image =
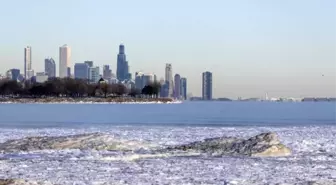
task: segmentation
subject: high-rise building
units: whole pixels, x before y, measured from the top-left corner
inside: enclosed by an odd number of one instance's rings
[[[11,80],[17,81],[20,75],[20,70],[18,69],[11,69],[6,72],[6,77]]]
[[[69,46],[65,45],[64,45],[59,48],[59,77],[61,78],[70,77],[69,74],[68,67],[70,67],[71,59],[71,48]]]
[[[7,79],[11,80],[12,78],[12,72],[13,71],[9,70],[7,71],[6,71],[5,75],[5,79]]]
[[[164,78],[160,78],[160,81],[159,82],[161,86],[165,84],[165,82]]]
[[[27,80],[32,78],[33,76],[34,78],[34,70],[27,70],[27,79],[26,77]]]
[[[155,74],[148,73],[136,72],[135,77],[135,86],[136,88],[141,90],[142,89],[147,85],[151,84],[155,82]]]
[[[93,67],[93,61],[85,61],[84,63],[88,65],[89,67]]]
[[[90,67],[89,70],[89,77],[90,83],[98,83],[98,81],[99,81],[101,77],[100,76],[100,72],[99,67]]]
[[[129,75],[129,68],[128,61],[126,61],[125,48],[123,44],[122,43],[119,47],[119,52],[117,58],[117,70],[116,72],[117,78],[119,81],[123,81],[128,79]]]
[[[103,68],[103,78],[106,80],[108,80],[112,78],[112,70],[111,70],[109,65],[104,65]]]
[[[45,72],[36,72],[36,82],[39,83],[43,83],[47,81],[49,77],[48,76]]]
[[[128,61],[125,61],[124,66],[124,79],[125,81],[128,77],[129,69]]]
[[[212,100],[212,73],[207,71],[202,74],[202,96],[203,100]]]
[[[187,99],[187,79],[185,78],[181,78],[180,83],[180,88],[181,86],[180,90],[182,99],[185,100]]]
[[[89,68],[88,64],[84,63],[76,63],[74,67],[74,78],[77,79],[88,80],[89,78]]]
[[[143,87],[147,85],[149,85],[153,83],[154,83],[154,74],[148,73],[147,74],[143,74],[142,80],[143,82]]]
[[[161,85],[160,92],[160,97],[169,97],[169,84],[167,83],[163,83],[165,84]]]
[[[173,79],[172,74],[172,65],[167,63],[165,69],[165,81],[172,81],[172,77]]]
[[[172,68],[172,64],[168,64],[167,62],[165,69],[165,83],[167,84],[168,90],[168,97],[174,96],[173,95],[173,85],[174,87],[173,83]]]
[[[127,80],[131,80],[132,78],[132,74],[130,73],[128,73],[126,77]]]
[[[181,90],[180,92],[181,85],[180,80],[181,82],[181,76],[179,74],[175,74],[174,79],[174,84],[175,82],[174,87],[174,98],[176,99],[180,99],[181,95]]]
[[[71,67],[67,67],[67,77],[71,78],[69,77],[73,76],[71,74]]]
[[[56,77],[56,64],[53,58],[46,58],[45,61],[45,74],[50,78]]]
[[[29,46],[28,46],[24,48],[24,75],[25,79],[26,79],[30,78],[28,76],[28,71],[31,71],[32,69],[32,48]]]
[[[158,75],[154,74],[154,83],[158,83],[159,82],[157,78],[157,76]]]
[[[135,88],[141,90],[143,87],[143,79],[142,81],[143,73],[141,72],[136,72],[135,75]]]
[[[22,81],[23,83],[25,79],[22,74],[19,74],[17,80],[17,81],[22,83]]]

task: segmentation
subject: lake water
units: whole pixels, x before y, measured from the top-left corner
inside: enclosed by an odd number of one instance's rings
[[[49,127],[69,127],[88,126],[92,127],[100,125],[140,125],[144,126],[148,125],[157,126],[292,126],[325,125],[332,125],[336,124],[336,104],[328,102],[318,103],[311,102],[297,103],[248,102],[187,102],[180,104],[80,104],[0,104],[0,127],[32,127],[36,128]]]
[[[135,153],[117,153],[113,161],[105,159],[106,151],[57,150],[48,150],[24,152],[9,154],[0,154],[0,178],[16,178],[41,181],[48,181],[64,185],[83,184],[150,184],[227,184],[257,185],[294,184],[306,184],[310,181],[319,182],[323,184],[331,184],[336,181],[336,104],[329,102],[302,102],[298,103],[256,102],[187,102],[180,104],[0,104],[0,143],[12,139],[19,139],[30,136],[60,136],[86,133],[101,132],[123,140],[145,141],[161,146],[169,146],[192,142],[214,137],[228,136],[246,138],[265,132],[277,132],[282,143],[292,149],[293,155],[286,157],[261,158],[238,156],[210,157],[206,156],[190,157],[175,157],[141,158],[140,154],[137,160],[131,160],[130,156],[139,155]]]

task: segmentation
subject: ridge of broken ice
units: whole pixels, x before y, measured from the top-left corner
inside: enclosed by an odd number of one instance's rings
[[[114,150],[127,151],[138,150],[144,148],[148,148],[153,147],[149,143],[118,139],[106,134],[98,133],[87,133],[89,134],[84,134],[65,136],[60,136],[56,137],[54,136],[50,137],[46,136],[42,137],[28,137],[20,139],[14,140],[9,140],[3,143],[0,143],[0,152],[7,153],[11,153],[25,151],[48,150],[55,150],[74,149],[78,149],[110,150]]]
[[[178,150],[187,151],[197,151],[203,153],[207,153],[213,156],[234,155],[258,156],[260,157],[264,156],[268,157],[275,156],[287,156],[291,154],[291,150],[287,147],[281,143],[276,133],[269,132],[267,133],[262,133],[248,139],[242,139],[229,137],[208,138],[202,141],[198,141],[188,144],[177,146],[170,147],[165,150],[172,151]]]
[[[155,147],[149,143],[124,140],[118,139],[107,134],[97,133],[90,133],[84,134],[66,136],[50,137],[47,136],[43,137],[30,137],[14,140],[9,140],[3,143],[0,143],[0,152],[4,153],[25,152],[41,150],[60,150],[69,149],[92,150],[123,151],[150,150]],[[236,155],[259,156],[286,156],[291,154],[291,150],[280,142],[276,133],[262,133],[245,140],[243,139],[228,137],[212,138],[208,138],[205,140],[192,143],[185,145],[168,147],[168,148],[161,150],[152,150],[152,152],[163,154],[161,153],[180,151],[188,151],[194,153],[209,153],[212,155]]]

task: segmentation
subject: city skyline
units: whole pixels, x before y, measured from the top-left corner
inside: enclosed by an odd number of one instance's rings
[[[46,56],[51,56],[58,66],[59,57],[57,48],[66,42],[72,48],[72,69],[74,64],[89,60],[94,61],[96,66],[110,65],[113,73],[116,73],[116,57],[118,53],[117,46],[121,43],[127,45],[127,57],[132,75],[137,71],[151,72],[156,74],[160,78],[165,76],[164,63],[170,63],[174,66],[173,73],[180,74],[188,79],[188,92],[192,92],[194,96],[201,96],[202,74],[205,70],[213,72],[214,84],[214,97],[263,97],[267,93],[273,97],[331,97],[336,95],[336,53],[336,29],[334,15],[336,2],[332,0],[324,0],[320,1],[306,0],[273,2],[227,1],[213,1],[209,3],[198,1],[172,1],[168,3],[158,3],[154,1],[136,2],[113,2],[102,0],[98,4],[85,0],[81,1],[39,2],[20,2],[22,6],[16,6],[15,0],[3,3],[0,19],[6,26],[0,32],[2,36],[0,50],[1,74],[5,74],[8,69],[17,68],[23,71],[22,47],[32,46],[32,67],[35,72],[44,71],[43,63]],[[50,14],[51,10],[62,10],[70,13],[64,15]],[[22,27],[32,28],[22,33]],[[29,21],[23,21],[22,15],[26,16]],[[92,13],[89,15],[83,14],[84,10]],[[66,2],[68,6],[60,6]],[[129,13],[125,14],[126,6]],[[171,9],[176,13],[171,15]],[[48,29],[61,27],[63,29]],[[201,9],[203,13],[199,15]]]

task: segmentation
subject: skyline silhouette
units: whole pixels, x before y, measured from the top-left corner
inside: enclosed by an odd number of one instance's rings
[[[111,66],[113,73],[116,73],[118,47],[121,42],[127,47],[127,57],[132,75],[137,71],[156,73],[159,78],[164,76],[165,64],[170,62],[173,66],[173,73],[183,74],[188,80],[188,91],[197,96],[201,95],[202,72],[207,71],[213,72],[213,91],[214,97],[263,97],[267,92],[269,96],[280,97],[333,97],[336,93],[336,53],[336,29],[335,20],[336,2],[332,0],[325,0],[319,1],[307,0],[272,2],[265,1],[251,2],[246,0],[230,2],[214,1],[209,2],[197,1],[182,1],[159,2],[149,0],[140,2],[118,2],[103,0],[95,2],[84,0],[49,2],[38,1],[28,2],[13,0],[4,3],[0,9],[0,20],[5,26],[0,31],[1,38],[0,51],[0,73],[4,74],[9,68],[17,68],[24,71],[23,47],[32,46],[32,67],[36,73],[44,70],[44,58],[51,57],[59,64],[58,48],[64,44],[68,44],[72,50],[71,65],[88,60],[94,61],[96,65],[101,67],[106,64]]]

